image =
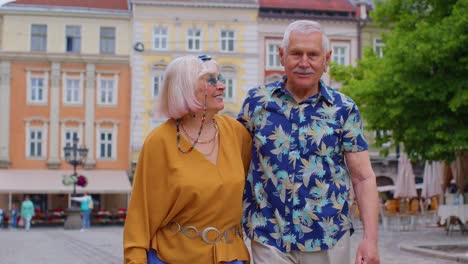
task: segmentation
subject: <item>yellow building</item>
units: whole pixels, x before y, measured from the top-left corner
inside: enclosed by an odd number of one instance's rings
[[[133,22],[133,44],[132,67],[133,74],[132,93],[132,116],[131,141],[132,160],[136,160],[145,137],[153,128],[164,121],[154,112],[156,101],[160,91],[164,71],[169,62],[177,57],[190,54],[196,55],[207,54],[214,58],[221,66],[221,71],[227,80],[225,95],[225,110],[221,113],[232,116],[236,116],[246,95],[247,90],[258,84],[259,69],[258,64],[257,18],[258,6],[255,0],[246,0],[208,1],[158,1],[132,0]]]

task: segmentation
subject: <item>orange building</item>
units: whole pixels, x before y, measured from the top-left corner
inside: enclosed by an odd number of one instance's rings
[[[129,167],[130,107],[131,89],[130,48],[131,29],[129,8],[126,0],[77,1],[65,0],[19,0],[0,7],[1,25],[0,64],[0,208],[10,208],[11,204],[21,202],[24,194],[30,194],[37,210],[44,212],[70,207],[69,196],[74,187],[62,185],[62,176],[73,174],[73,167],[65,161],[64,147],[73,144],[73,138],[78,138],[78,145],[88,148],[87,158],[83,166],[78,167],[78,174],[84,175],[88,181],[87,187],[77,187],[77,193],[88,191],[93,195],[95,210],[107,210],[111,213],[119,208],[126,208],[130,186],[127,173]]]

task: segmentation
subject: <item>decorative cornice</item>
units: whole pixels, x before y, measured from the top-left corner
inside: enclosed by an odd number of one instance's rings
[[[183,56],[188,55],[193,55],[198,56],[200,52],[178,51],[162,51],[146,50],[140,53],[143,57],[148,56],[170,56],[174,58]],[[209,53],[211,57],[214,57],[215,59],[222,58],[246,58],[244,59],[252,58],[258,56],[258,53],[248,52],[242,52],[244,53],[236,52],[233,53],[219,52],[214,51]],[[161,64],[159,61],[154,63],[153,64],[153,65],[157,64]]]
[[[119,64],[130,65],[130,56],[126,55],[111,55],[89,54],[76,54],[54,53],[25,52],[10,52],[0,51],[0,57],[2,60],[21,61],[49,62],[70,63],[83,63],[106,64]]]
[[[30,72],[49,72],[50,70],[50,68],[46,68],[30,67],[25,67],[25,71]]]
[[[99,74],[117,75],[120,75],[120,71],[114,70],[96,70],[96,73]]]
[[[254,1],[234,1],[230,3],[223,1],[212,1],[208,2],[196,1],[165,1],[143,0],[132,0],[132,4],[140,5],[161,6],[184,7],[208,8],[224,8],[229,9],[233,8],[248,9],[259,9],[259,4]]]
[[[0,15],[8,15],[31,16],[38,16],[36,15],[45,16],[61,17],[70,18],[90,18],[103,19],[126,20],[131,20],[131,11],[103,10],[98,9],[76,8],[64,8],[60,7],[40,6],[4,6],[0,8]]]
[[[112,119],[98,119],[100,120],[96,120],[95,123],[97,125],[101,125],[107,123],[109,123],[115,125],[119,125],[120,123],[120,121]]]
[[[64,73],[85,73],[85,69],[61,69],[61,72]]]
[[[27,117],[29,118],[25,118],[24,121],[26,123],[30,123],[36,121],[42,122],[47,124],[48,122],[49,124],[49,120],[43,117]]]
[[[64,118],[64,119],[59,122],[63,124],[70,123],[74,123],[83,124],[86,122],[78,118]]]
[[[293,14],[263,14],[259,13],[258,19],[260,20],[279,21],[288,20],[288,21],[304,19],[308,20],[323,21],[332,21],[347,22],[358,23],[359,21],[360,20],[354,17],[349,17],[321,16]]]

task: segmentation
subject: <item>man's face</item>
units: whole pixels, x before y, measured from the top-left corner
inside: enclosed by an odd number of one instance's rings
[[[318,89],[318,84],[321,76],[328,65],[332,51],[325,53],[322,43],[322,34],[318,32],[309,33],[291,32],[289,40],[289,45],[287,50],[279,49],[279,52],[281,63],[285,69],[287,77],[286,89],[290,90],[303,89]]]

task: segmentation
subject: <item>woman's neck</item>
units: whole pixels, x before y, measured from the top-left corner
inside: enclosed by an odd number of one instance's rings
[[[203,111],[192,114],[188,114],[183,117],[182,118],[182,122],[185,127],[191,129],[198,129],[203,119]],[[212,126],[212,124],[215,113],[211,113],[207,112],[205,116],[205,120],[204,127],[211,126]]]

